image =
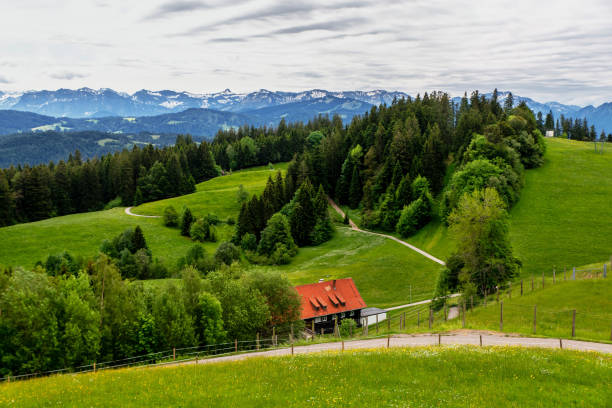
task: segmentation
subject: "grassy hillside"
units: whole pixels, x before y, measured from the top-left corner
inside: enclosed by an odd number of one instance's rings
[[[58,217],[42,221],[0,228],[0,265],[32,267],[38,260],[45,260],[49,254],[56,254],[66,250],[75,255],[86,256],[95,255],[104,239],[111,239],[126,229],[140,225],[155,257],[167,261],[167,265],[174,265],[193,243],[189,239],[180,236],[178,230],[164,227],[160,219],[155,219],[129,216],[124,213],[124,208],[116,208],[111,210]],[[223,221],[229,216],[237,217],[239,208],[236,194],[239,185],[243,184],[249,193],[262,193],[269,175],[275,174],[266,167],[258,167],[237,172],[198,184],[196,193],[180,197],[142,205],[132,211],[137,214],[161,215],[165,206],[172,204],[179,212],[186,205],[190,207],[196,216],[202,216],[208,213],[218,214]],[[218,227],[219,240],[229,239],[234,228],[221,223]],[[203,247],[212,252],[218,244],[206,243]],[[286,164],[276,165],[275,169],[284,169]]]
[[[430,298],[440,269],[440,265],[391,240],[384,238],[353,231],[345,227],[338,227],[335,236],[332,240],[317,247],[301,248],[298,254],[289,265],[274,268],[288,273],[292,282],[299,284],[316,282],[320,279],[328,279],[352,277],[366,303],[371,306],[388,307],[409,302],[412,290],[412,301],[422,300]]]
[[[541,280],[535,280],[536,289],[532,292],[530,280],[524,282],[524,294],[520,297],[520,285],[513,285],[511,298],[507,292],[500,293],[500,299],[503,303],[503,331],[507,333],[516,333],[534,336],[533,327],[534,306],[537,305],[537,325],[535,335],[540,336],[560,338],[571,338],[572,318],[573,310],[576,309],[576,338],[581,339],[610,342],[612,315],[612,278],[569,281],[558,281],[554,285],[547,279],[545,288],[541,289]],[[481,305],[466,313],[466,329],[472,329],[500,331],[500,304],[496,301],[495,296],[490,296],[486,306]],[[399,321],[397,315],[406,313],[406,328],[407,332],[428,331],[427,318],[429,311],[429,305],[423,305],[415,308],[394,311],[390,315],[395,317],[392,324],[392,330],[397,330]],[[441,310],[435,313],[433,329],[437,331],[453,330],[462,328],[461,317],[444,322],[444,312]],[[420,327],[417,328],[417,310],[420,310]],[[386,330],[386,324],[380,328]]]
[[[593,144],[560,139],[547,139],[547,151],[544,165],[540,168],[526,171],[525,185],[520,199],[511,212],[511,238],[515,253],[524,263],[523,274],[550,272],[555,265],[559,268],[576,266],[608,260],[612,254],[612,149],[608,149],[604,154],[595,153]]]
[[[192,406],[205,407],[272,406],[295,407],[382,406],[423,407],[428,406],[463,407],[535,406],[542,407],[577,406],[604,407],[610,404],[609,376],[612,369],[611,356],[562,350],[535,350],[516,348],[463,347],[435,347],[408,349],[388,349],[270,358],[254,358],[237,362],[144,369],[128,369],[79,375],[65,375],[0,385],[0,405],[20,407],[37,406],[122,406]]]

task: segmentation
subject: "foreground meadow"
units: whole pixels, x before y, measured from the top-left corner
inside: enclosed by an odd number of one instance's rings
[[[565,407],[569,406],[608,407],[612,401],[610,377],[612,373],[612,357],[598,354],[569,351],[513,348],[462,347],[432,347],[408,349],[382,349],[271,358],[256,358],[235,362],[160,368],[128,369],[79,375],[66,375],[0,385],[0,405],[19,407],[40,406],[93,407],[166,406],[201,407],[302,407],[375,406],[420,407],[442,406],[447,407]]]

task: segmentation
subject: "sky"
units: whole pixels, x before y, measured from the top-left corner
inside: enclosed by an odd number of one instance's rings
[[[612,101],[612,3],[608,0],[556,1],[463,1],[429,1],[311,0],[307,1],[219,0],[21,0],[0,2],[0,91],[15,91],[85,87],[108,88],[131,93],[141,89],[157,90],[166,89],[199,93],[217,92],[227,88],[235,92],[247,92],[261,89],[295,91],[317,88],[335,91],[382,89],[402,91],[413,94],[440,89],[456,96],[475,89],[488,92],[496,87],[543,102],[554,101],[583,105]]]

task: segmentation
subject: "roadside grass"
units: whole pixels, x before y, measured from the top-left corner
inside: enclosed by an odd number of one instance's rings
[[[541,281],[536,284],[534,292],[531,288],[531,282],[524,281],[523,296],[520,295],[520,285],[513,285],[512,294],[507,290],[500,293],[500,303],[496,301],[496,295],[489,296],[485,306],[481,300],[475,299],[476,304],[473,310],[469,310],[471,300],[467,300],[466,323],[465,329],[500,331],[500,309],[503,302],[503,332],[534,336],[572,339],[572,330],[573,310],[576,310],[575,339],[605,342],[612,342],[612,277],[606,279],[589,279],[573,281],[557,281],[554,285],[548,279],[543,290],[541,286]],[[444,309],[434,312],[434,321],[432,329],[428,328],[429,304],[415,307],[397,310],[387,313],[391,318],[391,332],[443,332],[462,328],[462,319],[461,314],[452,320],[444,321]],[[406,314],[405,330],[399,330],[399,316]],[[378,329],[380,333],[387,333],[388,322],[383,322]],[[537,304],[536,331],[533,330],[534,308]],[[449,307],[460,303],[459,297],[449,300]],[[417,317],[421,321],[417,327]]]
[[[333,239],[319,246],[300,248],[298,254],[288,265],[271,267],[258,266],[254,268],[262,270],[276,270],[287,273],[293,284],[313,283],[323,279],[327,280],[352,277],[360,293],[368,306],[389,307],[409,303],[411,298],[415,301],[431,298],[441,266],[413,251],[389,239],[354,231],[344,226],[336,226],[336,234]]]
[[[0,265],[13,266],[33,267],[37,261],[45,261],[50,254],[57,254],[65,250],[76,256],[88,257],[96,255],[103,240],[111,239],[126,229],[140,225],[153,255],[163,261],[169,267],[174,267],[178,259],[194,244],[190,239],[180,236],[178,229],[164,227],[161,219],[155,219],[130,216],[124,213],[124,208],[118,207],[111,210],[77,214],[53,218],[42,221],[0,228]],[[196,193],[171,199],[145,204],[133,210],[134,214],[161,215],[168,204],[173,204],[178,212],[182,210],[183,205],[188,205],[198,218],[212,212],[225,221],[229,215],[236,219],[239,211],[236,193],[242,183],[250,194],[260,193],[265,186],[268,176],[275,174],[276,169],[286,169],[286,163],[281,163],[274,166],[274,171],[269,170],[267,166],[239,171],[227,176],[223,176],[198,184]],[[221,222],[217,229],[219,239],[217,243],[203,243],[204,248],[210,253],[214,252],[220,242],[230,239],[233,232],[233,227]]]
[[[416,348],[363,350],[266,358],[254,358],[233,362],[138,369],[123,369],[76,375],[62,375],[0,385],[0,405],[17,407],[74,406],[108,407],[151,406],[191,406],[206,407],[236,406],[331,407],[343,406],[466,407],[532,406],[545,407],[574,406],[607,407],[612,400],[609,386],[612,367],[612,356],[566,350],[531,349],[511,347],[433,346]]]

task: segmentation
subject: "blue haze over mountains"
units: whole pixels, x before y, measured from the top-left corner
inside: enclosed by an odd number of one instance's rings
[[[185,92],[141,90],[133,94],[117,92],[111,89],[94,90],[87,87],[75,90],[61,89],[54,91],[31,91],[23,93],[0,92],[0,134],[25,133],[35,131],[96,131],[120,134],[148,132],[166,134],[189,133],[200,138],[212,138],[218,129],[241,126],[245,124],[275,126],[283,117],[288,122],[307,121],[318,114],[340,115],[347,124],[354,115],[363,114],[373,106],[383,103],[390,104],[394,98],[408,97],[407,93],[383,90],[334,92],[314,89],[302,92],[275,92],[262,89],[251,93],[234,93],[227,89],[221,93],[197,94]],[[562,113],[565,117],[585,118],[599,131],[612,132],[612,103],[606,103],[596,107],[591,106],[583,107],[552,102],[542,103],[526,97],[515,96],[515,104],[524,100],[533,111],[545,114],[552,111],[556,121]],[[500,91],[500,104],[507,94]],[[453,102],[458,103],[461,97],[454,97]]]

